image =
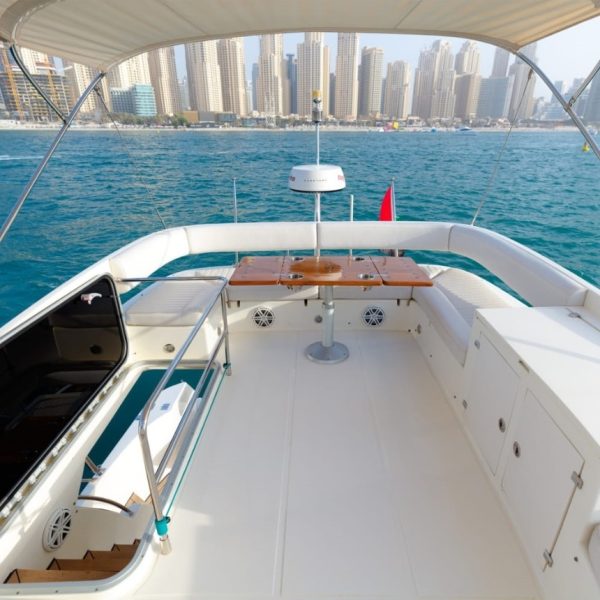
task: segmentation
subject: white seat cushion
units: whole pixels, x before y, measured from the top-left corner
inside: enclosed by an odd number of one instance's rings
[[[423,267],[433,279],[434,286],[414,288],[413,297],[421,307],[458,361],[464,365],[471,328],[477,308],[499,308],[523,306],[521,302],[487,281],[471,273],[459,269],[425,265]]]
[[[476,308],[496,308],[517,307],[524,306],[521,302],[496,286],[472,273],[454,268],[444,268],[433,278],[435,286],[442,291],[469,325],[473,324]]]
[[[422,309],[459,363],[464,366],[470,331],[470,326],[442,291],[438,287],[416,287],[413,291],[413,297]]]
[[[218,281],[204,281],[168,282],[156,282],[132,298],[124,306],[124,317],[127,325],[136,326],[193,326],[199,319],[205,308],[218,292]],[[227,285],[227,300],[250,302],[314,299],[318,297],[318,288],[314,286],[288,288],[282,285],[273,285],[231,286]],[[189,270],[173,274],[177,277],[220,276],[229,279],[234,271],[234,267],[209,267]]]
[[[127,325],[138,326],[193,326],[198,320],[219,292],[219,283],[215,281],[178,281],[170,282],[164,281],[155,283],[143,290],[124,305],[124,317]]]

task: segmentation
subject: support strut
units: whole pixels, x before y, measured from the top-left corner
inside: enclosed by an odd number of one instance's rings
[[[45,168],[50,159],[85,101],[89,95],[96,87],[105,75],[105,73],[98,73],[75,104],[71,111],[64,121],[62,126],[45,155],[27,184],[5,221],[0,230],[0,242],[2,242],[6,234],[10,228]]]
[[[576,113],[573,108],[573,104],[577,98],[583,91],[600,68],[600,61],[586,79],[571,101],[566,101],[555,86],[537,64],[524,54],[516,51],[515,55],[529,66],[544,82],[548,87],[578,128],[589,145],[592,148],[598,159],[600,159],[600,149],[593,137],[581,119]]]

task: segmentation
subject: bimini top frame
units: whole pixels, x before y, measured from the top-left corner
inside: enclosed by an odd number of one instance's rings
[[[275,2],[272,11],[264,10],[255,15],[256,27],[251,30],[236,29],[248,26],[248,21],[240,20],[240,14],[250,9],[246,0],[228,0],[228,11],[234,4],[233,19],[225,9],[217,34],[198,29],[191,35],[195,21],[191,19],[184,28],[178,17],[191,10],[197,19],[205,15],[200,6],[209,0],[177,0],[177,24],[183,28],[175,38],[173,18],[154,22],[152,31],[165,40],[141,46],[145,28],[135,27],[127,28],[127,19],[134,14],[139,18],[159,15],[163,9],[171,4],[168,0],[130,0],[128,8],[143,1],[144,7],[138,12],[131,10],[120,16],[121,27],[116,30],[111,26],[111,33],[101,29],[108,13],[119,9],[103,0],[74,6],[75,0],[31,0],[25,3],[8,0],[0,0],[0,39],[12,40],[11,51],[18,65],[50,107],[63,121],[63,126],[0,229],[0,243],[3,240],[55,150],[84,102],[106,73],[106,66],[100,70],[66,118],[35,83],[16,52],[14,40],[20,39],[29,46],[88,64],[99,64],[81,52],[93,45],[88,37],[81,38],[81,17],[88,23],[92,37],[101,30],[105,36],[98,50],[105,65],[111,66],[137,53],[172,43],[279,31],[286,18],[280,19],[282,6],[292,18],[285,30],[297,32],[299,23],[304,23],[303,31],[368,31],[456,36],[482,40],[510,50],[540,76],[575,124],[600,160],[600,147],[572,107],[600,69],[600,60],[570,100],[566,101],[539,66],[518,49],[522,46],[581,22],[600,16],[600,0],[570,0],[569,4],[560,0],[446,0],[443,11],[438,0],[399,0],[397,9],[403,14],[393,28],[388,13],[383,10],[374,10],[373,4],[387,4],[387,0],[373,0],[363,15],[363,3],[349,3],[345,0],[329,0],[333,4],[341,1],[340,11],[332,11],[340,25],[333,28],[321,9],[311,13],[309,8],[316,0],[305,0],[301,16],[294,10],[287,11],[289,0],[265,0],[266,5]],[[70,12],[77,15],[74,40],[65,35],[73,16]],[[42,33],[35,25],[45,13],[48,21]],[[56,36],[52,25],[57,26],[55,12],[60,12],[63,18]],[[207,12],[207,19],[214,18],[214,0],[210,0],[213,9]],[[41,35],[40,41],[30,38],[34,31]],[[117,41],[115,33],[127,34]],[[92,12],[98,21],[90,21]],[[269,15],[269,20],[263,21],[264,15]],[[528,32],[527,26],[534,28]]]
[[[45,168],[48,162],[54,153],[86,99],[95,89],[105,75],[106,74],[101,72],[96,75],[77,101],[68,115],[65,117],[46,95],[34,84],[35,88],[53,111],[63,120],[63,124],[43,158],[7,217],[0,230],[0,242],[2,242],[7,233]],[[33,83],[33,79],[21,61],[16,57],[16,62],[23,72],[27,79]],[[18,58],[18,53],[11,46],[11,54]]]
[[[189,42],[232,37],[297,31],[393,33],[458,37],[482,41],[516,52],[531,43],[600,15],[600,0],[372,0],[365,2],[342,0],[264,0],[257,2],[238,0],[219,2],[212,0],[128,0],[122,3],[111,0],[0,0],[0,40],[71,60],[104,71],[132,56],[155,48]]]

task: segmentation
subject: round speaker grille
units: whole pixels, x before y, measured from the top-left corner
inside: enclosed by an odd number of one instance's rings
[[[55,511],[51,516],[44,529],[43,536],[43,547],[50,551],[58,549],[63,543],[71,529],[72,519],[72,511],[67,508],[62,508]]]
[[[362,315],[362,320],[364,324],[369,327],[378,327],[384,322],[385,316],[384,310],[380,307],[376,306],[369,306],[363,310]]]
[[[251,315],[251,317],[256,326],[260,328],[266,328],[270,327],[273,323],[275,319],[274,313],[271,309],[264,307],[260,307],[255,309]]]

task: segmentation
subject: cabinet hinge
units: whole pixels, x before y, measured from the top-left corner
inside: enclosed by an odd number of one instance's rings
[[[544,558],[548,567],[552,567],[554,562],[550,551],[546,550],[544,550],[543,554],[543,558]]]
[[[583,487],[583,483],[584,483],[582,478],[577,472],[573,471],[571,475],[571,479],[576,486],[576,487],[580,489]]]

